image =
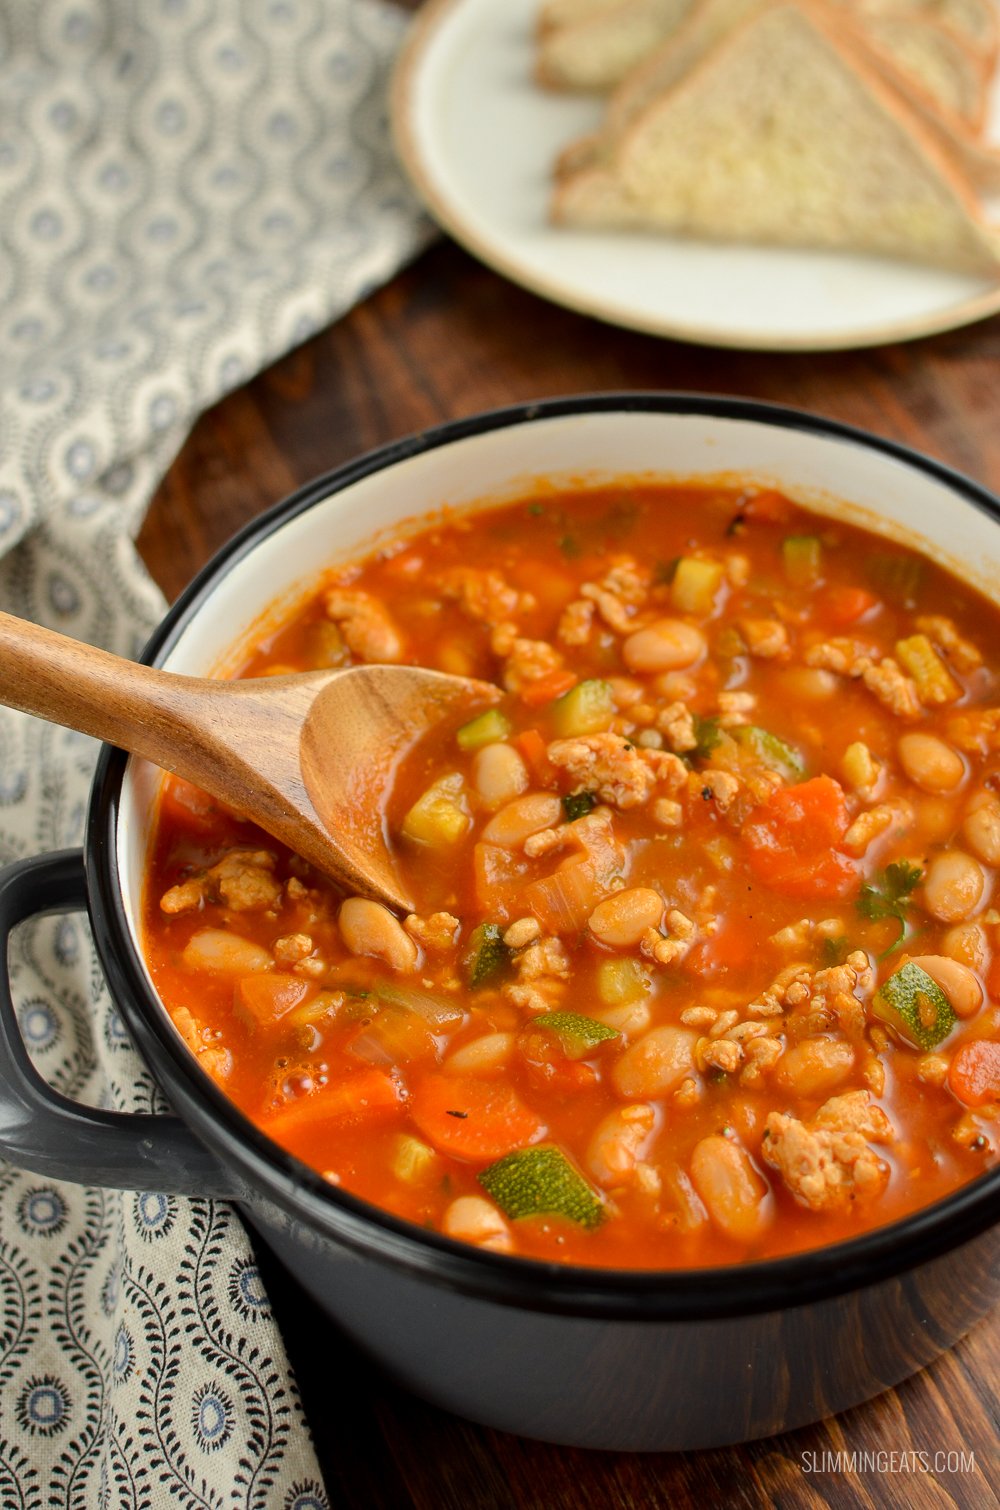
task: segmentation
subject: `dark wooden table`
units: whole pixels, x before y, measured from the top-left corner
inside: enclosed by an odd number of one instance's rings
[[[380,443],[460,415],[540,396],[621,389],[679,390],[748,396],[808,408],[919,447],[1000,491],[1000,320],[910,345],[838,355],[762,355],[705,350],[619,331],[546,304],[481,267],[450,244],[438,243],[400,276],[327,332],[289,356],[202,418],[158,493],[139,541],[145,560],[170,598],[235,529],[304,481]],[[861,1408],[798,1433],[727,1450],[686,1455],[617,1455],[572,1451],[504,1436],[438,1412],[393,1387],[312,1316],[285,1277],[268,1269],[267,1278],[296,1365],[334,1506],[355,1510],[502,1510],[644,1510],[648,1507],[835,1507],[958,1506],[981,1510],[1000,1504],[1000,1315],[993,1316],[926,1372]],[[974,1467],[933,1472],[935,1454],[974,1454]],[[926,1453],[932,1471],[899,1470],[901,1455]]]

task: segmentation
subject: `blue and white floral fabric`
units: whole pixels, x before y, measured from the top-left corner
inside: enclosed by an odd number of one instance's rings
[[[200,410],[349,307],[412,256],[429,234],[391,158],[385,123],[385,75],[405,17],[377,0],[4,0],[0,8],[0,607],[124,654],[136,653],[162,611],[160,594],[141,568],[132,543],[152,491]],[[321,1510],[327,1503],[295,1387],[242,1227],[228,1206],[145,1191],[118,1193],[61,1184],[0,1165],[0,1503],[4,1510],[253,1506],[268,1510]],[[46,918],[18,932],[12,960],[22,1033],[38,1066],[56,1088],[80,1100],[144,1112],[158,1106],[158,1092],[131,1047],[97,971],[83,918]],[[89,740],[0,709],[0,861],[79,843],[95,748]]]

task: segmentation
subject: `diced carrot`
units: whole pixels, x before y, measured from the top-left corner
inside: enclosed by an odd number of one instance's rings
[[[992,1040],[978,1040],[965,1044],[957,1051],[950,1066],[948,1084],[955,1096],[967,1106],[976,1107],[1000,1100],[1000,1042]]]
[[[747,500],[742,506],[742,512],[746,517],[763,522],[777,524],[786,524],[793,518],[793,506],[787,498],[776,490],[762,489]]]
[[[805,899],[836,900],[850,896],[858,887],[858,871],[855,863],[834,848],[847,831],[848,817],[844,794],[839,784],[826,774],[799,784],[775,790],[749,817],[741,830],[752,872],[761,881],[786,896]]]
[[[846,627],[858,621],[879,604],[879,599],[875,594],[861,587],[844,585],[835,585],[826,589],[822,594],[820,600],[820,614],[831,627],[840,628]]]
[[[235,1008],[246,1014],[257,1024],[266,1025],[276,1021],[292,1008],[304,1003],[308,996],[315,993],[315,986],[305,981],[287,975],[273,974],[253,974],[238,980],[235,989]]]
[[[555,780],[555,770],[547,754],[547,744],[541,732],[536,727],[524,731],[517,736],[514,742],[527,763],[532,774],[539,785],[548,786]]]
[[[306,1093],[272,1115],[261,1117],[261,1125],[268,1134],[281,1142],[311,1127],[330,1122],[346,1125],[360,1125],[388,1119],[402,1110],[405,1099],[404,1087],[391,1073],[374,1068],[339,1078]]]
[[[427,1075],[416,1085],[410,1103],[412,1121],[430,1143],[440,1151],[469,1161],[484,1161],[498,1158],[514,1149],[536,1141],[547,1132],[545,1124],[522,1100],[512,1086],[475,1077],[437,1073]]]
[[[564,668],[556,668],[535,679],[527,682],[519,689],[518,696],[528,707],[540,707],[554,700],[571,689],[578,681],[576,674]]]

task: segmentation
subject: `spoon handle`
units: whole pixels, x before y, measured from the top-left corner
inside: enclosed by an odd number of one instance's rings
[[[144,666],[0,611],[0,702],[100,739],[176,771],[178,747],[191,738],[189,719],[200,701],[201,689],[198,678],[183,678]]]

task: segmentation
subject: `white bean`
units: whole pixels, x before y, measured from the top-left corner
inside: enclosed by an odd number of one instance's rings
[[[976,975],[965,965],[949,957],[938,955],[911,956],[913,963],[925,971],[944,992],[957,1016],[961,1018],[971,1017],[978,1011],[983,1001],[983,989]]]
[[[192,935],[184,949],[182,957],[184,966],[216,974],[242,975],[261,972],[270,969],[274,963],[270,953],[263,947],[235,934],[219,929],[204,929]]]
[[[401,971],[413,970],[418,960],[418,948],[396,918],[386,907],[368,898],[352,897],[343,901],[338,918],[342,940],[351,954],[375,957],[382,960],[392,968]]]
[[[634,1178],[635,1167],[656,1124],[656,1114],[651,1106],[640,1104],[633,1104],[614,1110],[602,1119],[591,1138],[585,1160],[587,1167],[600,1186],[610,1188],[628,1183]]]
[[[692,1031],[670,1025],[652,1029],[623,1052],[612,1067],[611,1078],[617,1092],[627,1099],[656,1098],[664,1095],[692,1071],[694,1064],[694,1049],[698,1036]]]
[[[991,865],[1000,865],[1000,801],[993,793],[984,791],[977,794],[970,803],[963,825],[963,833],[971,849],[982,860]]]
[[[853,1047],[845,1041],[826,1037],[815,1037],[801,1041],[786,1051],[778,1063],[774,1078],[782,1088],[804,1096],[824,1095],[846,1079],[854,1066],[855,1054]]]
[[[960,754],[943,740],[932,734],[913,731],[901,736],[897,744],[897,752],[902,766],[907,776],[924,791],[932,793],[949,793],[959,786],[965,775],[965,764]]]
[[[497,808],[517,797],[527,790],[529,783],[529,773],[525,762],[517,750],[508,744],[500,742],[486,745],[477,751],[473,761],[472,772],[473,785],[486,807]]]
[[[947,850],[936,855],[928,865],[923,887],[923,898],[926,909],[935,917],[946,922],[959,922],[973,914],[981,902],[985,888],[985,876],[981,866],[972,856],[957,850]]]
[[[553,793],[537,792],[520,797],[501,808],[490,820],[482,832],[482,841],[510,849],[517,848],[531,835],[556,824],[562,815],[562,805],[559,797]]]
[[[635,1038],[649,1028],[652,1018],[651,1006],[646,999],[638,999],[628,1002],[596,1008],[588,1008],[589,1015],[621,1034],[626,1039]]]
[[[780,682],[783,694],[794,700],[805,699],[812,701],[827,700],[835,694],[840,684],[837,677],[831,672],[822,668],[791,667],[780,673]]]
[[[442,1229],[445,1235],[495,1251],[510,1252],[512,1245],[510,1231],[504,1218],[487,1199],[476,1196],[464,1196],[456,1199],[445,1210],[442,1221]]]
[[[629,670],[644,673],[655,673],[688,667],[701,660],[706,653],[706,640],[701,631],[679,619],[664,618],[634,632],[622,644],[622,656]]]
[[[443,1067],[447,1071],[458,1073],[486,1074],[497,1070],[509,1061],[514,1051],[516,1035],[510,1032],[497,1032],[482,1035],[461,1045],[448,1056]]]
[[[746,1243],[755,1240],[768,1224],[773,1215],[768,1186],[753,1166],[745,1149],[731,1138],[716,1133],[703,1139],[694,1148],[691,1160],[691,1179],[713,1222],[728,1236],[738,1242]]]
[[[941,947],[944,954],[974,970],[983,970],[987,962],[987,942],[983,928],[977,922],[959,923],[946,931],[941,942]]]
[[[588,921],[588,927],[598,941],[610,947],[629,948],[639,943],[647,929],[659,927],[665,905],[659,894],[651,888],[632,887],[613,894],[597,905]]]

